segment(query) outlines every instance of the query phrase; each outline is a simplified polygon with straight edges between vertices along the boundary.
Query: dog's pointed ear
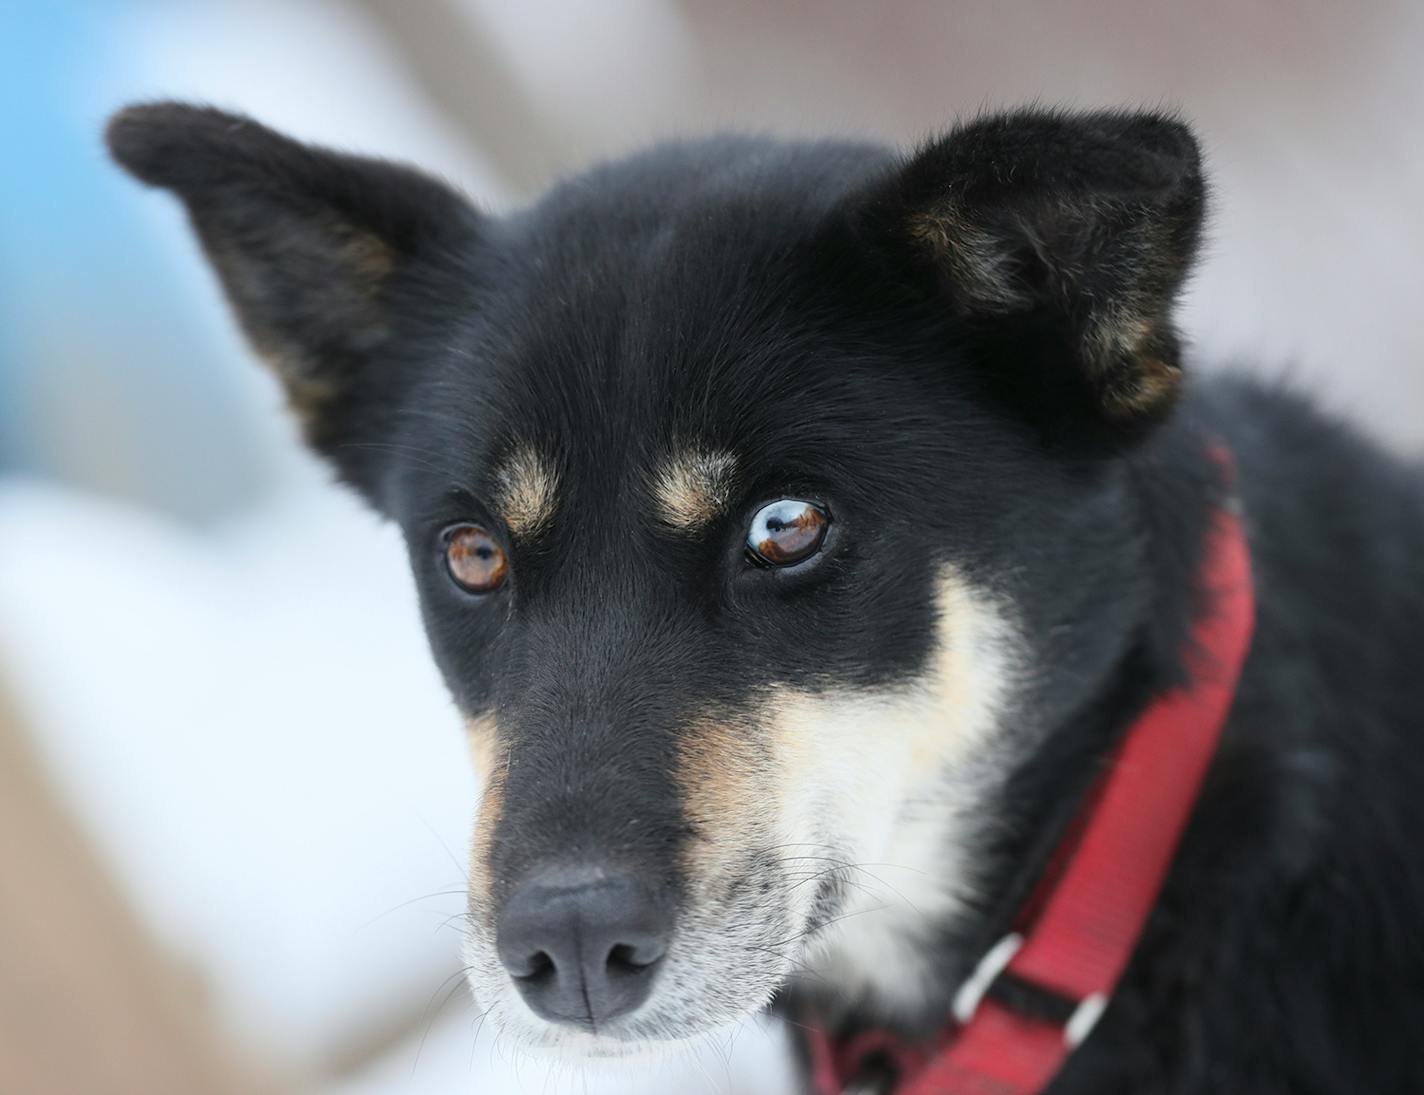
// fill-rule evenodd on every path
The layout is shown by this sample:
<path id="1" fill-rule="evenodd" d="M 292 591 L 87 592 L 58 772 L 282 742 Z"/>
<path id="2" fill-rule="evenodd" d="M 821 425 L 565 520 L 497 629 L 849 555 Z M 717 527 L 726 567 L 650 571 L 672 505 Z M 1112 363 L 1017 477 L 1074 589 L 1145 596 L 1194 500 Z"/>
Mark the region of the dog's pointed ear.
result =
<path id="1" fill-rule="evenodd" d="M 1197 249 L 1205 198 L 1198 145 L 1187 126 L 1164 114 L 1136 112 L 1064 113 L 1032 109 L 977 119 L 928 144 L 876 187 L 863 208 L 870 229 L 895 252 L 929 293 L 934 307 L 950 308 L 980 346 L 998 388 L 1046 423 L 1076 431 L 1130 438 L 1165 416 L 1174 402 L 1181 374 L 1180 344 L 1171 313 Z"/>
<path id="2" fill-rule="evenodd" d="M 277 371 L 314 447 L 330 457 L 345 477 L 370 493 L 359 443 L 380 434 L 405 379 L 399 375 L 401 324 L 414 309 L 400 304 L 409 294 L 428 293 L 439 278 L 454 278 L 461 242 L 479 233 L 479 215 L 455 190 L 414 170 L 388 162 L 337 153 L 299 143 L 241 116 L 181 103 L 154 103 L 129 107 L 112 117 L 105 135 L 114 159 L 143 182 L 174 191 L 184 202 L 196 232 L 252 345 Z"/>

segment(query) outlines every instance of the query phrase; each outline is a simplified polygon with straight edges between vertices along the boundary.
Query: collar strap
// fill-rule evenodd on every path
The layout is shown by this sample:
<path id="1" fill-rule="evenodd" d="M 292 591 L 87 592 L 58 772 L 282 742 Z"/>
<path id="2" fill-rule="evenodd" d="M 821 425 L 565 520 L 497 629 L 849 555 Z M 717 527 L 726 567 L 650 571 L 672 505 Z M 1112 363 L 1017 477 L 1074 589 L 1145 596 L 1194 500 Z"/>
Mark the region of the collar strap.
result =
<path id="1" fill-rule="evenodd" d="M 1053 860 L 1062 870 L 1046 879 L 1030 903 L 1034 915 L 989 949 L 954 998 L 955 1023 L 937 1045 L 927 1050 L 903 1045 L 882 1032 L 870 1032 L 838 1046 L 815 1026 L 807 1034 L 813 1080 L 819 1095 L 877 1090 L 856 1085 L 871 1054 L 889 1062 L 898 1079 L 897 1095 L 1035 1095 L 1047 1085 L 1103 1013 L 1154 907 L 1224 726 L 1249 647 L 1254 608 L 1249 556 L 1240 519 L 1230 504 L 1218 510 L 1207 540 L 1201 586 L 1210 606 L 1195 625 L 1185 656 L 1191 683 L 1155 697 L 1126 733 L 1106 774 L 1084 804 Z M 1013 1010 L 989 992 L 1000 979 L 1012 979 L 1062 1003 L 1051 1020 L 1038 1008 L 1032 1016 Z M 1229 481 L 1230 456 L 1216 452 L 1218 458 Z"/>

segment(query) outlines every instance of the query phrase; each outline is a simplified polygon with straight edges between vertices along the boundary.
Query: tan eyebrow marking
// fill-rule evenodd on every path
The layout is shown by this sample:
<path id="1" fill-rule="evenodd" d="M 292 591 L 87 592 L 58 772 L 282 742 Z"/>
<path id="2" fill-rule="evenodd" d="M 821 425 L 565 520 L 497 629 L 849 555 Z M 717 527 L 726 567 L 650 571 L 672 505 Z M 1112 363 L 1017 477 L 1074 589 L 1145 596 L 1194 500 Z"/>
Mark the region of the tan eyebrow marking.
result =
<path id="1" fill-rule="evenodd" d="M 662 519 L 669 526 L 684 531 L 695 531 L 708 523 L 722 512 L 730 502 L 732 477 L 736 461 L 732 453 L 691 450 L 678 455 L 660 468 L 652 481 L 652 492 Z"/>
<path id="2" fill-rule="evenodd" d="M 495 479 L 497 486 L 494 504 L 512 535 L 529 536 L 539 531 L 552 518 L 557 502 L 558 476 L 550 462 L 529 446 L 521 446 L 514 449 L 497 471 Z"/>

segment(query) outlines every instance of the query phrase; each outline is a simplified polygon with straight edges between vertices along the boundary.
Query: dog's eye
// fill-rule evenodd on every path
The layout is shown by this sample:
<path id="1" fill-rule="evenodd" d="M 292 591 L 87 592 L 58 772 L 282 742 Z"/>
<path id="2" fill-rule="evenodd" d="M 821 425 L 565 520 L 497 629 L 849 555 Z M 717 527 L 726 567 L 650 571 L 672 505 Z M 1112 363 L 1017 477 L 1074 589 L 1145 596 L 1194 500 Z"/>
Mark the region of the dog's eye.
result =
<path id="1" fill-rule="evenodd" d="M 448 529 L 445 535 L 446 566 L 453 580 L 463 589 L 472 593 L 488 593 L 497 590 L 506 580 L 509 568 L 505 551 L 487 530 L 477 525 L 464 524 Z"/>
<path id="2" fill-rule="evenodd" d="M 791 566 L 804 561 L 816 553 L 824 542 L 831 520 L 828 511 L 816 503 L 794 499 L 781 499 L 762 507 L 754 516 L 746 540 L 747 550 L 755 560 L 767 565 L 781 567 Z"/>

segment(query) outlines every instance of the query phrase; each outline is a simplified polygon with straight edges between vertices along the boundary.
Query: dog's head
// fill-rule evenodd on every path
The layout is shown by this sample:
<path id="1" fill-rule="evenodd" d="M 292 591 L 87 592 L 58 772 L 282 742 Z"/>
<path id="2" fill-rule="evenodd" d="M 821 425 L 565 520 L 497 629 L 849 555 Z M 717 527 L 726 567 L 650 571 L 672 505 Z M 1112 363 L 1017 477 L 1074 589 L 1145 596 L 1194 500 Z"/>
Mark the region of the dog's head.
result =
<path id="1" fill-rule="evenodd" d="M 401 166 L 302 146 L 239 116 L 162 103 L 122 112 L 108 133 L 116 157 L 143 180 L 178 192 L 252 342 L 284 381 L 313 446 L 404 532 L 434 653 L 462 713 L 484 788 L 471 856 L 468 955 L 474 992 L 523 1044 L 605 1052 L 692 1036 L 742 1018 L 808 965 L 894 1004 L 925 992 L 914 947 L 974 892 L 974 850 L 1004 776 L 1049 711 L 1071 710 L 1118 656 L 1143 608 L 1141 541 L 1123 515 L 1125 453 L 1171 408 L 1180 370 L 1171 309 L 1197 239 L 1203 192 L 1195 143 L 1181 124 L 1158 115 L 1021 113 L 975 120 L 903 159 L 869 145 L 721 139 L 665 146 L 563 183 L 528 210 L 485 216 L 443 184 Z"/>

